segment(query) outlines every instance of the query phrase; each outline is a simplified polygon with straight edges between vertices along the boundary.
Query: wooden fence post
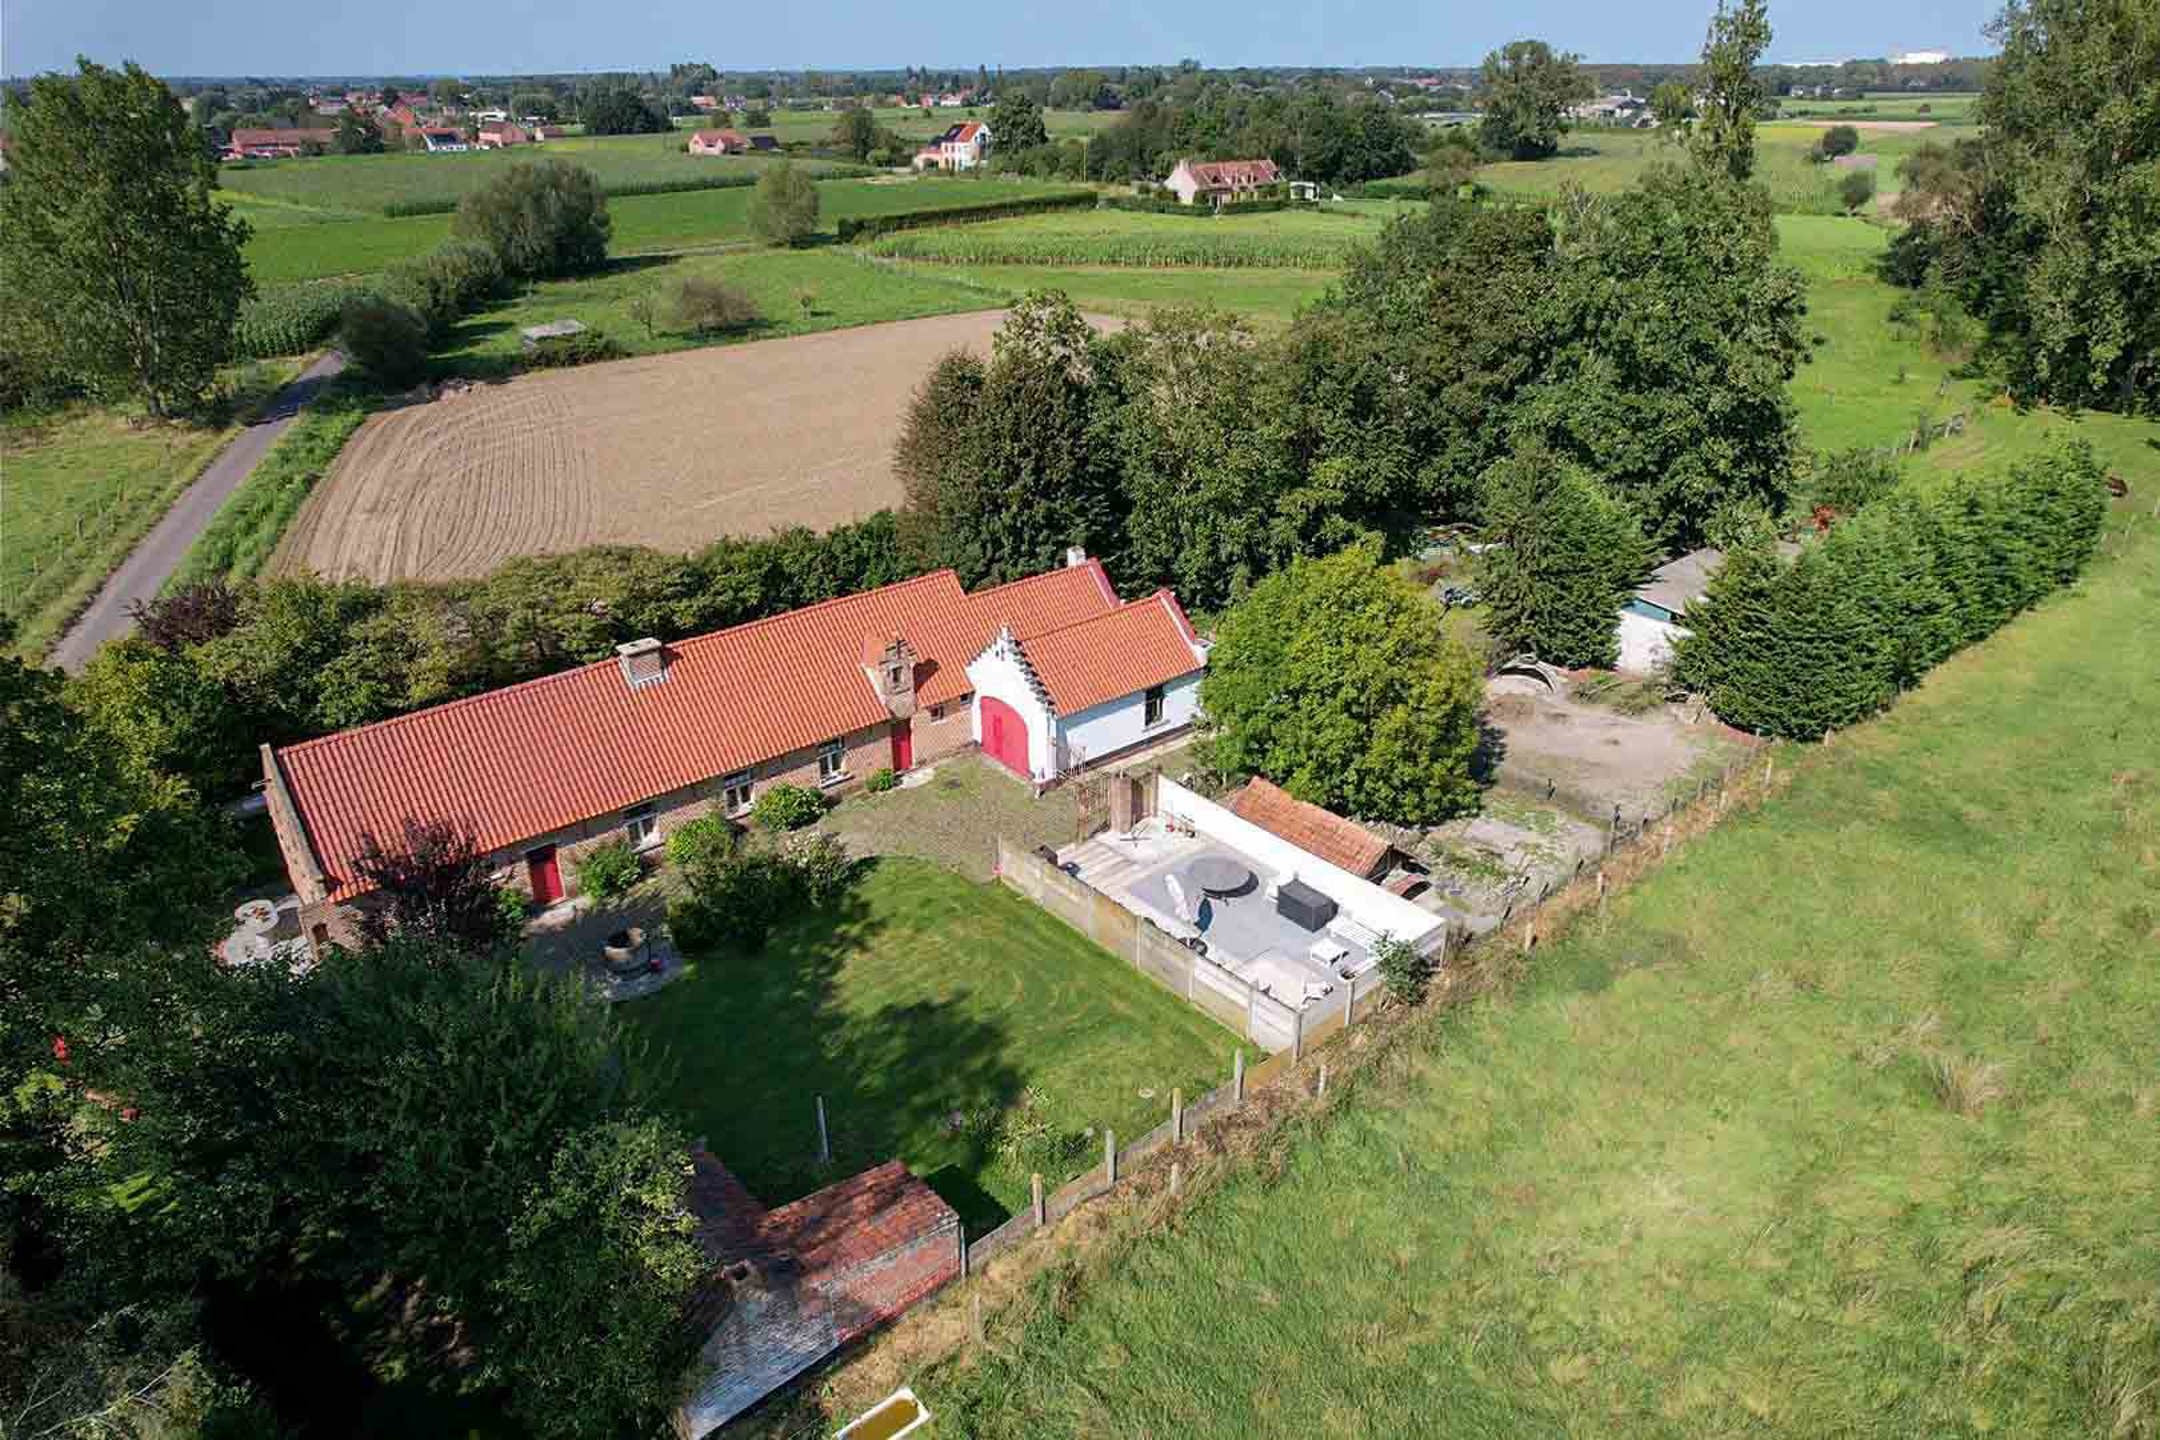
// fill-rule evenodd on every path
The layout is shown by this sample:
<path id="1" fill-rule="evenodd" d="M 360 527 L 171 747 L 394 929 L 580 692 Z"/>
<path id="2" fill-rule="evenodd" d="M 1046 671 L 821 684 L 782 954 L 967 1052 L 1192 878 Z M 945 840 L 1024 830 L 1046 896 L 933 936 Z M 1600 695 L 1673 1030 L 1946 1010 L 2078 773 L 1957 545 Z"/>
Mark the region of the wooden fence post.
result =
<path id="1" fill-rule="evenodd" d="M 1242 1046 L 1234 1052 L 1233 1082 L 1234 1102 L 1241 1105 L 1245 1097 L 1245 1068 Z"/>
<path id="2" fill-rule="evenodd" d="M 1605 906 L 1608 884 L 1605 872 L 1601 867 L 1596 876 L 1597 894 L 1597 905 L 1599 913 L 1603 913 Z"/>
<path id="3" fill-rule="evenodd" d="M 1180 1195 L 1182 1188 L 1182 1164 L 1174 1160 L 1170 1168 L 1169 1186 L 1170 1192 L 1173 1197 Z"/>
<path id="4" fill-rule="evenodd" d="M 968 1277 L 970 1272 L 970 1258 L 969 1247 L 964 1226 L 958 1231 L 959 1267 L 959 1274 L 964 1279 Z"/>
<path id="5" fill-rule="evenodd" d="M 1347 1031 L 1354 1022 L 1354 1012 L 1356 981 L 1355 977 L 1346 983 L 1344 1007 L 1345 1011 L 1344 1027 Z"/>
<path id="6" fill-rule="evenodd" d="M 1316 1098 L 1324 1098 L 1327 1086 L 1328 1067 L 1324 1060 L 1319 1067 Z"/>
<path id="7" fill-rule="evenodd" d="M 1302 1018 L 1303 1010 L 1301 1006 L 1292 1012 L 1293 1018 L 1293 1065 L 1300 1063 L 1302 1059 Z"/>
<path id="8" fill-rule="evenodd" d="M 1034 1227 L 1040 1229 L 1045 1223 L 1046 1216 L 1043 1178 L 1040 1172 L 1031 1174 L 1031 1205 Z"/>
<path id="9" fill-rule="evenodd" d="M 973 1291 L 971 1295 L 971 1317 L 970 1322 L 971 1336 L 974 1343 L 979 1346 L 983 1343 L 984 1333 L 982 1319 L 980 1291 Z"/>
<path id="10" fill-rule="evenodd" d="M 1184 1140 L 1184 1115 L 1181 1090 L 1174 1088 L 1171 1099 L 1171 1115 L 1173 1144 L 1182 1144 Z"/>
<path id="11" fill-rule="evenodd" d="M 1117 1183 L 1117 1152 L 1114 1131 L 1106 1128 L 1104 1133 L 1105 1143 L 1104 1163 L 1106 1184 L 1113 1186 Z"/>

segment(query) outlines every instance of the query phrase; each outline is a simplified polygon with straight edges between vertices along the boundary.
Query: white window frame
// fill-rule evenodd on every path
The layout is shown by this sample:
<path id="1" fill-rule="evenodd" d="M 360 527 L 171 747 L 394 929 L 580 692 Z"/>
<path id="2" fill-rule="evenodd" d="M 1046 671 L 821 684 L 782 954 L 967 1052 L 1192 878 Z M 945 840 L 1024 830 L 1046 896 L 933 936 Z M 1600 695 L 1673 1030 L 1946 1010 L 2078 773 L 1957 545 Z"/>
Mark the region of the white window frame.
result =
<path id="1" fill-rule="evenodd" d="M 1156 685 L 1143 692 L 1143 729 L 1152 729 L 1167 721 L 1167 685 Z"/>
<path id="2" fill-rule="evenodd" d="M 724 814 L 731 817 L 748 813 L 754 800 L 753 774 L 751 770 L 746 769 L 724 776 L 721 782 L 721 806 Z M 740 795 L 739 803 L 733 798 L 738 791 Z"/>
<path id="3" fill-rule="evenodd" d="M 634 850 L 641 852 L 652 849 L 662 842 L 657 827 L 657 806 L 655 802 L 645 802 L 625 809 L 622 814 L 623 827 Z"/>
<path id="4" fill-rule="evenodd" d="M 821 745 L 817 752 L 818 784 L 822 787 L 829 787 L 840 783 L 846 779 L 846 748 L 843 740 L 836 738 Z"/>

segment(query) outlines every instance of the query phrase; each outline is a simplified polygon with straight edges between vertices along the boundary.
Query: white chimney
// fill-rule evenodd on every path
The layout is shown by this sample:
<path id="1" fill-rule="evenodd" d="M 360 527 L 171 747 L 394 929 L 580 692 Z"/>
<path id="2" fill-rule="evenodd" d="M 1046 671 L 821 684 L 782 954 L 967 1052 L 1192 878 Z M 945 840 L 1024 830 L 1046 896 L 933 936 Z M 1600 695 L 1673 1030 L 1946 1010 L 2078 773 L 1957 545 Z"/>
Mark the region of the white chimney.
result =
<path id="1" fill-rule="evenodd" d="M 662 643 L 655 638 L 647 637 L 621 644 L 616 647 L 618 662 L 626 684 L 632 690 L 664 681 L 667 674 L 667 657 Z"/>
<path id="2" fill-rule="evenodd" d="M 1065 558 L 1065 568 L 1077 568 L 1086 564 L 1089 556 L 1083 546 L 1074 545 L 1067 548 Z"/>

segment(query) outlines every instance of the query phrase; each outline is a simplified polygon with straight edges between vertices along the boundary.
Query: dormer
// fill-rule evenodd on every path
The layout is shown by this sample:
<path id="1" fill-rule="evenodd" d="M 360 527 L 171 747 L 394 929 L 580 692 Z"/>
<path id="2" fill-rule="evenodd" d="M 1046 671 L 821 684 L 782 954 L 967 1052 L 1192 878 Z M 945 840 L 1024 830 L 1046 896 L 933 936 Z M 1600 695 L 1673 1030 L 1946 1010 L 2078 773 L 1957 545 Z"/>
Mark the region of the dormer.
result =
<path id="1" fill-rule="evenodd" d="M 861 661 L 864 672 L 878 698 L 896 719 L 911 718 L 916 706 L 916 670 L 919 656 L 899 633 L 866 635 L 863 643 Z"/>

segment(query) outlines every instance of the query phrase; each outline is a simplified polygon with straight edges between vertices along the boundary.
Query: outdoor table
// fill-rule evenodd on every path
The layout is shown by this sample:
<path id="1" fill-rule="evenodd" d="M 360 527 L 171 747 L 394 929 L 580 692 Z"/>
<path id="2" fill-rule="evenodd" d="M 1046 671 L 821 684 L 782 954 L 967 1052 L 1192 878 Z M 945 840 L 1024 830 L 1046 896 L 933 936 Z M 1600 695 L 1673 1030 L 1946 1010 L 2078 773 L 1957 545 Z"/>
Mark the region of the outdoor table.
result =
<path id="1" fill-rule="evenodd" d="M 1201 856 L 1190 863 L 1186 870 L 1187 877 L 1203 891 L 1211 895 L 1230 895 L 1251 886 L 1254 876 L 1249 866 L 1231 856 L 1210 854 Z"/>

